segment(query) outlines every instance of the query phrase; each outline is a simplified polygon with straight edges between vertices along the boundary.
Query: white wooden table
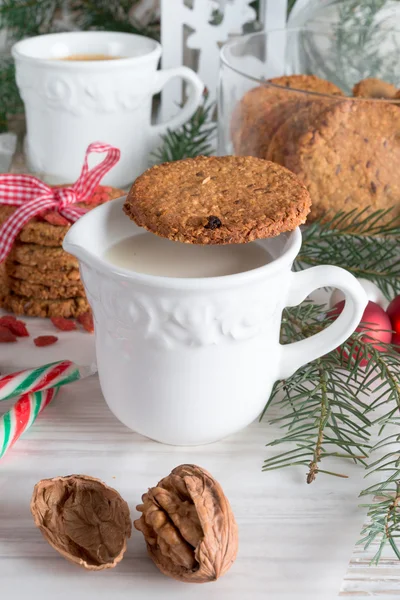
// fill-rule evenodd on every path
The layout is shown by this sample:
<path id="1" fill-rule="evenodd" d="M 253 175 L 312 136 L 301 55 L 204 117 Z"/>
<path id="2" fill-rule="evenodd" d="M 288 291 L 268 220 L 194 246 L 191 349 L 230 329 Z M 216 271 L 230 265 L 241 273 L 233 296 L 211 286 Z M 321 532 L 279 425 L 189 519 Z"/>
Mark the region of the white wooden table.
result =
<path id="1" fill-rule="evenodd" d="M 349 559 L 365 515 L 357 506 L 357 493 L 362 483 L 360 473 L 349 465 L 346 469 L 352 476 L 349 481 L 320 476 L 312 486 L 305 485 L 303 471 L 261 472 L 262 461 L 270 451 L 263 446 L 278 433 L 267 422 L 254 424 L 242 432 L 216 444 L 194 448 L 180 448 L 160 445 L 129 431 L 110 413 L 102 397 L 97 378 L 93 377 L 64 389 L 33 426 L 0 463 L 0 576 L 2 596 L 15 600 L 40 599 L 122 600 L 131 597 L 152 600 L 162 595 L 163 599 L 210 600 L 336 600 L 340 597 L 395 599 L 400 598 L 400 565 L 387 556 L 378 569 L 367 567 L 371 555 L 355 550 L 349 565 Z M 237 560 L 229 573 L 215 584 L 196 586 L 178 583 L 161 575 L 148 558 L 141 534 L 134 531 L 124 560 L 115 570 L 99 573 L 88 573 L 66 562 L 45 542 L 33 523 L 28 507 L 34 484 L 42 478 L 73 473 L 83 473 L 99 477 L 119 490 L 130 506 L 133 519 L 142 493 L 182 462 L 196 463 L 206 468 L 220 481 L 231 503 L 239 525 L 240 548 Z M 60 343 L 44 349 L 35 348 L 31 339 L 36 335 L 55 332 L 47 321 L 27 319 L 32 337 L 11 345 L 0 345 L 0 366 L 4 372 L 68 357 L 87 365 L 94 357 L 94 337 L 84 333 L 59 333 Z"/>

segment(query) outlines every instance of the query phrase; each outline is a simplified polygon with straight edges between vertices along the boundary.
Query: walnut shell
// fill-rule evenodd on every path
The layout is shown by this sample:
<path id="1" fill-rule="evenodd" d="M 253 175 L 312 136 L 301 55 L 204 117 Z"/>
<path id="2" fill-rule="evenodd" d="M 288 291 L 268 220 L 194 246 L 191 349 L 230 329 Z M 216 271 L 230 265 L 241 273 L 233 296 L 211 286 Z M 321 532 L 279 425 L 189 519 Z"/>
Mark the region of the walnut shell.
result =
<path id="1" fill-rule="evenodd" d="M 237 525 L 229 503 L 217 481 L 206 471 L 198 466 L 185 464 L 177 467 L 164 479 L 142 496 L 143 504 L 136 507 L 143 514 L 134 523 L 135 528 L 142 532 L 146 540 L 148 553 L 158 568 L 166 575 L 181 581 L 192 583 L 202 583 L 216 580 L 230 568 L 236 557 L 238 545 L 238 536 Z"/>
<path id="2" fill-rule="evenodd" d="M 84 475 L 72 475 L 41 480 L 35 486 L 31 502 L 31 510 L 35 523 L 51 546 L 65 558 L 72 562 L 89 570 L 101 570 L 115 567 L 122 560 L 132 529 L 129 508 L 118 492 L 104 484 L 101 480 Z"/>

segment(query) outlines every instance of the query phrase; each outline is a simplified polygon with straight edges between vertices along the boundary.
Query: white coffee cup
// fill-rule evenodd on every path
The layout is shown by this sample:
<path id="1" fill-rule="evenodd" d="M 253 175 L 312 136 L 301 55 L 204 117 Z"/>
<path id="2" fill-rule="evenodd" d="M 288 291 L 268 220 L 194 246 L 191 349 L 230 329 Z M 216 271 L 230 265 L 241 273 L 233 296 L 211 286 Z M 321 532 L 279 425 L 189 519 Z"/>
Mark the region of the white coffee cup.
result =
<path id="1" fill-rule="evenodd" d="M 128 185 L 149 166 L 149 154 L 160 142 L 160 135 L 171 129 L 177 128 L 191 117 L 200 103 L 204 86 L 196 74 L 185 66 L 163 70 L 157 70 L 162 51 L 160 44 L 147 37 L 127 33 L 109 32 L 73 32 L 38 36 L 18 42 L 11 49 L 15 60 L 17 85 L 25 105 L 27 125 L 26 152 L 30 169 L 53 183 L 75 182 L 80 173 L 86 149 L 91 142 L 100 141 L 116 146 L 121 150 L 121 162 L 102 180 L 105 184 L 123 187 Z M 188 100 L 180 113 L 165 124 L 151 125 L 152 98 L 170 80 L 178 76 L 188 83 Z M 122 57 L 112 60 L 61 60 L 69 55 L 95 55 Z"/>
<path id="2" fill-rule="evenodd" d="M 144 274 L 116 266 L 103 258 L 105 250 L 119 241 L 144 231 L 127 218 L 122 209 L 124 197 L 96 208 L 75 223 L 64 238 L 63 248 L 78 257 L 86 293 L 94 313 L 97 361 L 102 391 L 111 410 L 128 427 L 155 440 L 174 445 L 196 445 L 215 441 L 239 430 L 257 418 L 267 401 L 275 381 L 289 377 L 301 366 L 325 354 L 344 342 L 359 324 L 368 300 L 360 283 L 347 271 L 335 266 L 319 266 L 297 273 L 291 271 L 292 264 L 301 247 L 301 229 L 262 242 L 273 260 L 263 266 L 239 274 L 202 278 L 177 278 Z M 315 289 L 328 286 L 340 288 L 346 296 L 345 308 L 337 320 L 325 330 L 305 340 L 285 345 L 279 343 L 282 308 L 299 304 Z"/>

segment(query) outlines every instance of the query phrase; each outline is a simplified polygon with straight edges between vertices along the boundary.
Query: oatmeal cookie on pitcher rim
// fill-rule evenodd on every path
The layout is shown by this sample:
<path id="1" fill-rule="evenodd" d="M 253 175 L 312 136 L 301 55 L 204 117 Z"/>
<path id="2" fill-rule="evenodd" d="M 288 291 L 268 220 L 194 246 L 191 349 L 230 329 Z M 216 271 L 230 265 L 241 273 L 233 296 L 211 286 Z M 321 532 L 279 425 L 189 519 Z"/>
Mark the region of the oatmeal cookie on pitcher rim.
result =
<path id="1" fill-rule="evenodd" d="M 259 158 L 234 156 L 216 157 L 199 156 L 193 159 L 187 159 L 155 166 L 148 170 L 135 181 L 127 197 L 124 207 L 126 214 L 140 226 L 162 237 L 177 241 L 196 244 L 225 244 L 246 243 L 257 239 L 276 236 L 283 232 L 292 230 L 304 222 L 310 210 L 311 202 L 308 192 L 296 176 L 281 166 Z"/>

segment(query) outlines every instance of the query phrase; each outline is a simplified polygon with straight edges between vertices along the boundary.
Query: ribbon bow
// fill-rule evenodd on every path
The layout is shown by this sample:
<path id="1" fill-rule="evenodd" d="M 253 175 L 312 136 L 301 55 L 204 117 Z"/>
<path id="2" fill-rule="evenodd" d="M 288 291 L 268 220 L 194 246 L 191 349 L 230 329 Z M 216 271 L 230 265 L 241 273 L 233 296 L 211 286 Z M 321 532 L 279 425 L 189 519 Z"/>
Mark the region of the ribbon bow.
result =
<path id="1" fill-rule="evenodd" d="M 103 177 L 118 161 L 120 157 L 120 149 L 100 142 L 96 142 L 89 145 L 86 151 L 84 164 L 79 178 L 72 187 L 58 188 L 52 188 L 33 176 L 8 174 L 0 175 L 0 205 L 10 205 L 20 207 L 0 226 L 0 264 L 4 261 L 8 255 L 16 238 L 21 230 L 32 218 L 48 210 L 56 210 L 71 222 L 78 220 L 87 210 L 80 207 L 73 207 L 77 203 L 87 201 L 91 196 Z M 108 152 L 103 161 L 90 170 L 88 166 L 88 159 L 91 152 L 98 153 Z"/>

